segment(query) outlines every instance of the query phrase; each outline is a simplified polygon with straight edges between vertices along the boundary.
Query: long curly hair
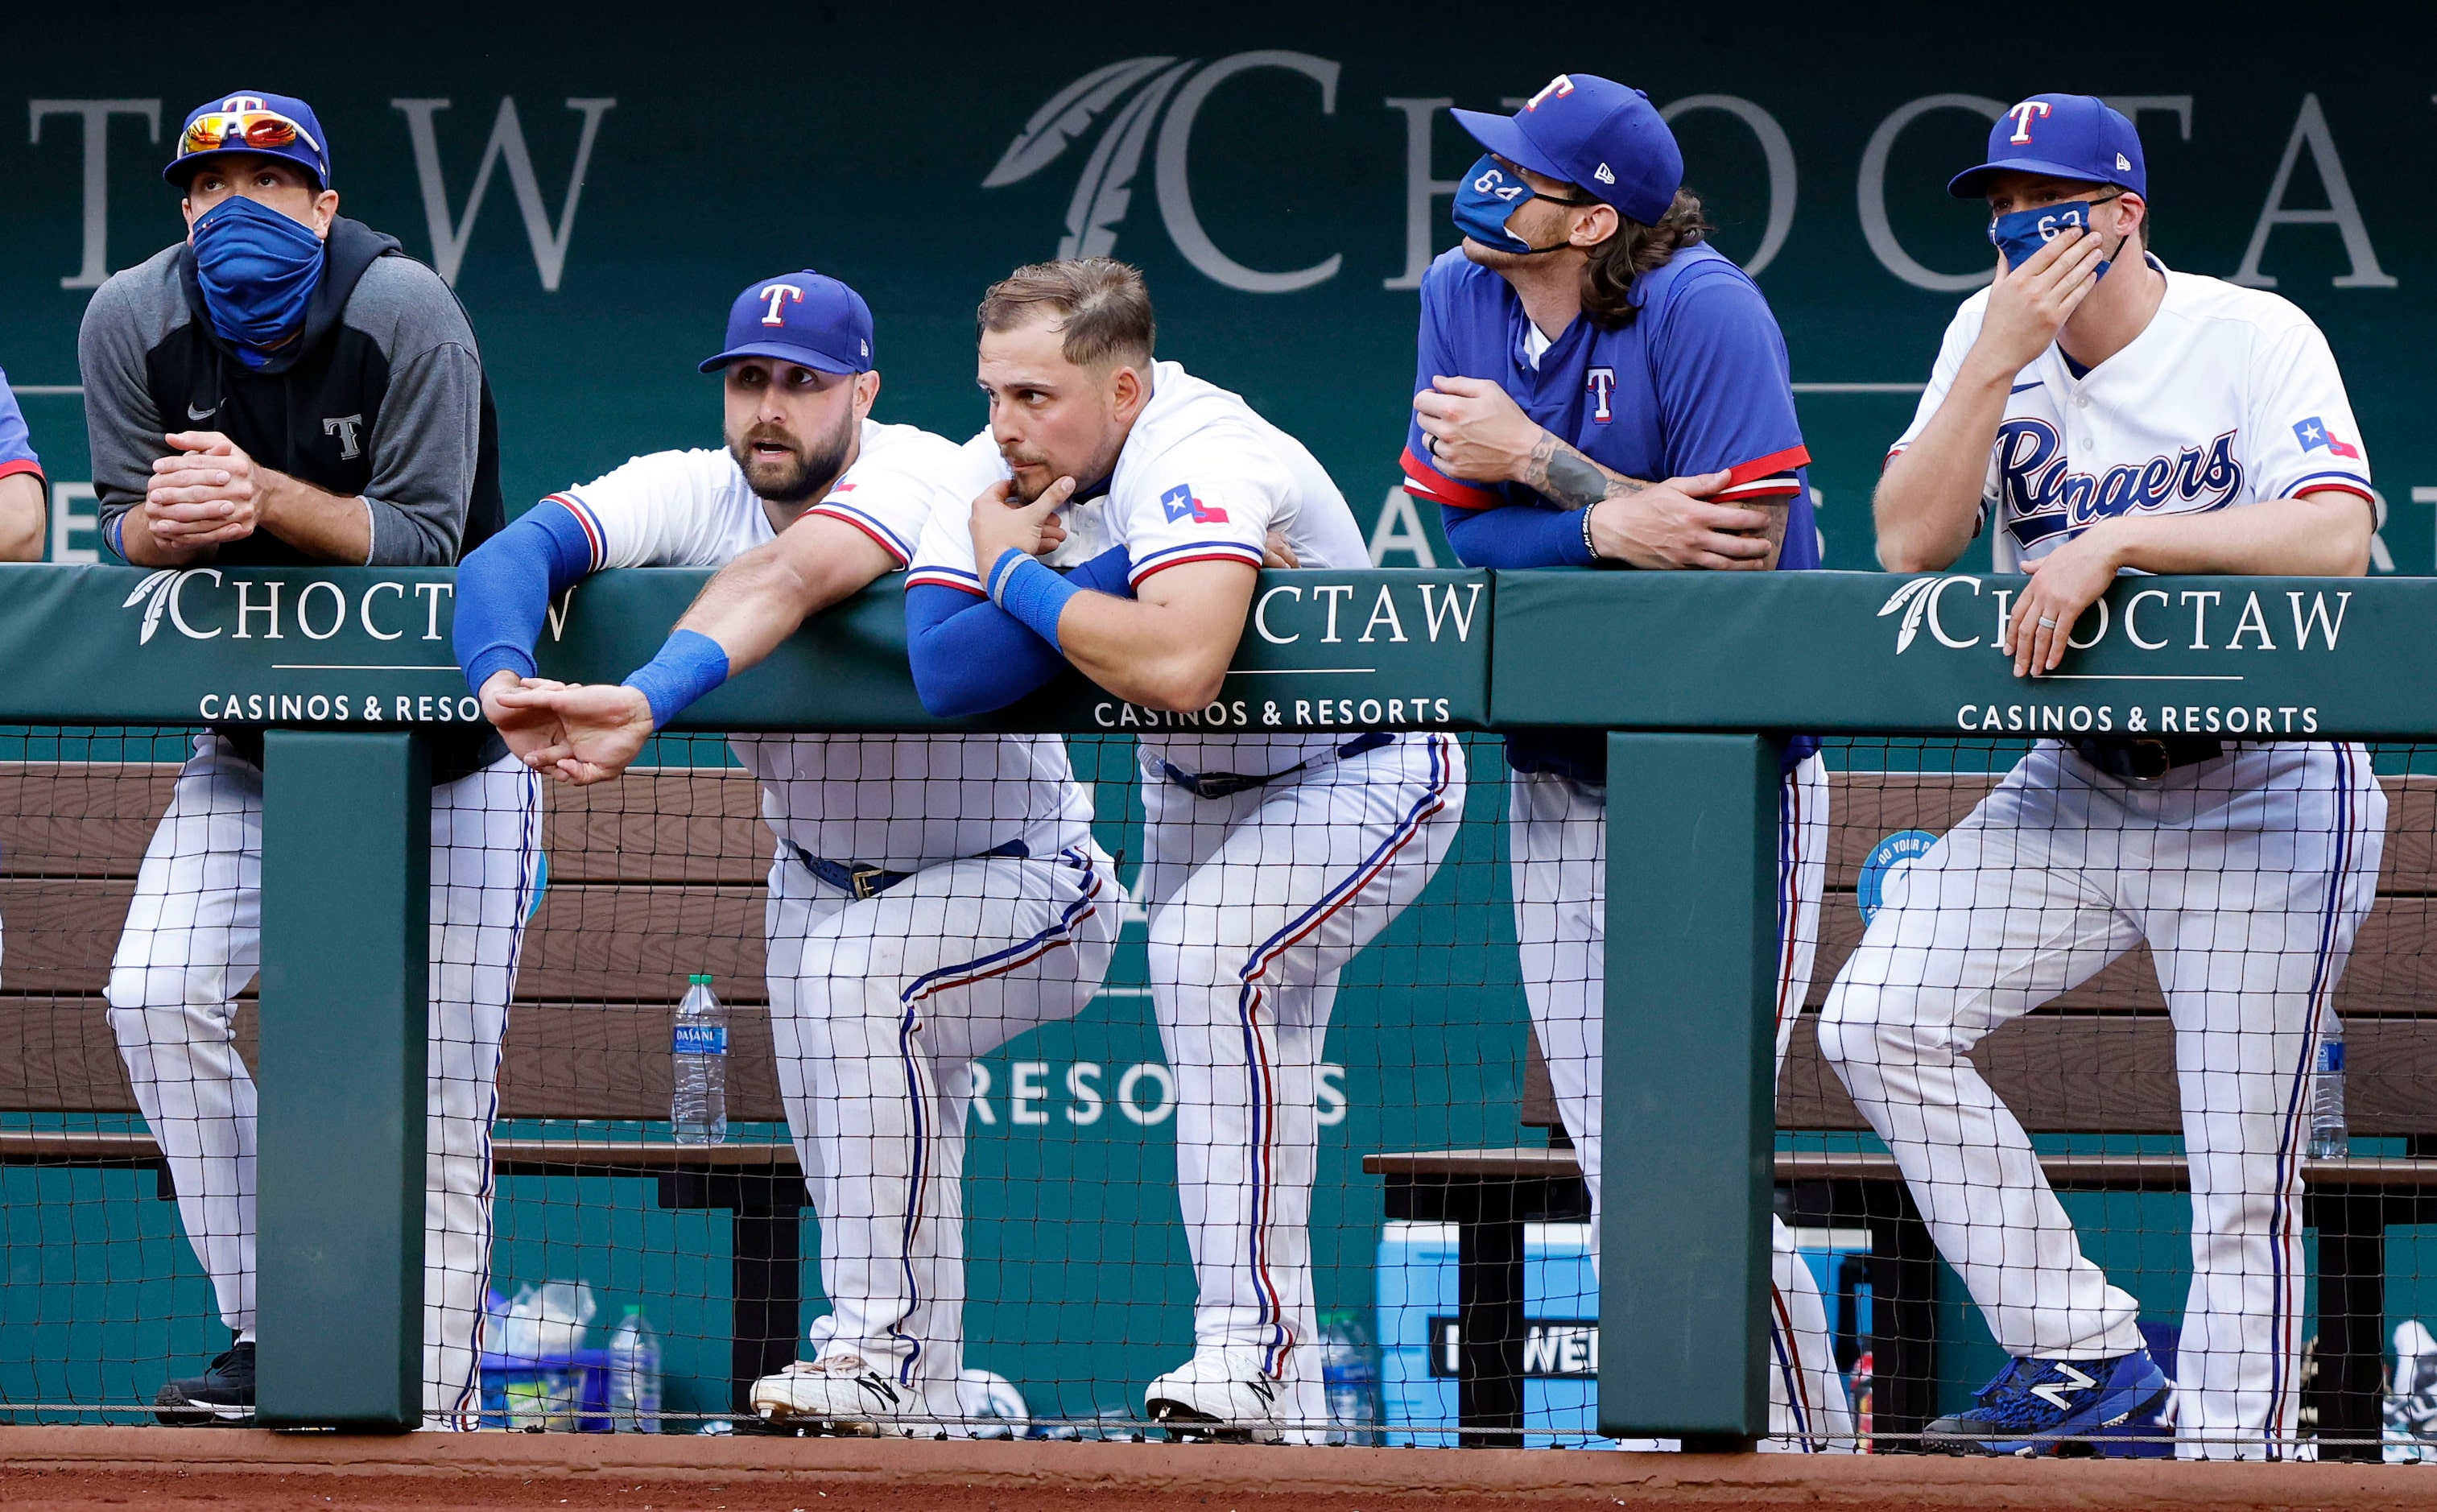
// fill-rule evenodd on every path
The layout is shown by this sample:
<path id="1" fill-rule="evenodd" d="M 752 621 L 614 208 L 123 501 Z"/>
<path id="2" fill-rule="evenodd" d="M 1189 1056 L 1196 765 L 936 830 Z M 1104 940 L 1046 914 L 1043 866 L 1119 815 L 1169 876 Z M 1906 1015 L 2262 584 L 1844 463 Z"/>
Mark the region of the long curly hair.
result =
<path id="1" fill-rule="evenodd" d="M 1670 206 L 1656 224 L 1646 224 L 1620 216 L 1620 230 L 1591 250 L 1583 271 L 1581 302 L 1584 311 L 1601 329 L 1615 330 L 1626 327 L 1638 317 L 1639 308 L 1631 293 L 1636 279 L 1664 265 L 1679 249 L 1703 241 L 1715 228 L 1705 219 L 1701 198 L 1690 188 L 1679 187 Z"/>

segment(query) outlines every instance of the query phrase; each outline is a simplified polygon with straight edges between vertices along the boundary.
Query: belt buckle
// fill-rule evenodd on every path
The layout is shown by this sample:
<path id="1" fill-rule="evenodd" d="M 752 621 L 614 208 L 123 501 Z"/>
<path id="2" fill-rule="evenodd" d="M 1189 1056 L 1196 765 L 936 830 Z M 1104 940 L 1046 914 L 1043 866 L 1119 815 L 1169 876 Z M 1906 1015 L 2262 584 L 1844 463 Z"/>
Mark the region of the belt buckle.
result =
<path id="1" fill-rule="evenodd" d="M 2167 747 L 2163 740 L 2136 738 L 2129 741 L 2126 748 L 2133 770 L 2127 775 L 2136 781 L 2154 782 L 2162 780 L 2171 772 L 2174 765 Z"/>
<path id="2" fill-rule="evenodd" d="M 885 869 L 868 866 L 853 866 L 849 870 L 850 890 L 857 901 L 867 901 L 877 895 L 881 889 L 873 885 L 875 880 L 886 875 Z"/>

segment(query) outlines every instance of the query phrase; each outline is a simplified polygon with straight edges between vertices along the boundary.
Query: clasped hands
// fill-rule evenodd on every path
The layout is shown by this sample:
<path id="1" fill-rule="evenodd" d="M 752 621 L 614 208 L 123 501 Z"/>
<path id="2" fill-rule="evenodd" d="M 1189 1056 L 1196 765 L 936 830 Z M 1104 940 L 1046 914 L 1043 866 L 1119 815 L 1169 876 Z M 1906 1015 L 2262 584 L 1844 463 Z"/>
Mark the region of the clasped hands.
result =
<path id="1" fill-rule="evenodd" d="M 1728 484 L 1731 475 L 1724 471 L 1650 483 L 1619 479 L 1601 470 L 1532 420 L 1500 385 L 1483 378 L 1433 377 L 1431 388 L 1415 395 L 1413 404 L 1433 467 L 1450 480 L 1476 483 L 1520 483 L 1565 508 L 1591 507 L 1590 536 L 1598 556 L 1640 568 L 1762 569 L 1769 563 L 1771 514 L 1748 506 L 1716 502 L 1709 497 Z"/>

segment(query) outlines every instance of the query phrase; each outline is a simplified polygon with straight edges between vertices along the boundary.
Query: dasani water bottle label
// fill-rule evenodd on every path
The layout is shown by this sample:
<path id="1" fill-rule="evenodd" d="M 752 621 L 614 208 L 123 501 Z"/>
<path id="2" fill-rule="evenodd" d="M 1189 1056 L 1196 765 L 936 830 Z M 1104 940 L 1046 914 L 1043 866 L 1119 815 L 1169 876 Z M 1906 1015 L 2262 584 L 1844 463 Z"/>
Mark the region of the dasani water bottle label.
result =
<path id="1" fill-rule="evenodd" d="M 683 1055 L 727 1055 L 728 1046 L 727 1026 L 681 1023 L 675 1026 L 673 1040 L 673 1053 Z"/>

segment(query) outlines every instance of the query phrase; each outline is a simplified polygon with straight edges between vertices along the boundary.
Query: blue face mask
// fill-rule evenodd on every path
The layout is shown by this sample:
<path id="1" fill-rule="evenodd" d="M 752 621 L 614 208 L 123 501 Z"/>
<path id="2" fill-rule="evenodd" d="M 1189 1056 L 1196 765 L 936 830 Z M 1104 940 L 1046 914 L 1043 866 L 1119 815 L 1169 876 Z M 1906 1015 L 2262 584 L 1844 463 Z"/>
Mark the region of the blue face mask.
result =
<path id="1" fill-rule="evenodd" d="M 1505 222 L 1526 201 L 1540 197 L 1561 204 L 1589 203 L 1536 194 L 1519 176 L 1500 165 L 1493 155 L 1483 155 L 1459 183 L 1452 204 L 1452 221 L 1465 236 L 1486 246 L 1515 254 L 1531 255 L 1553 251 L 1569 243 L 1562 240 L 1546 247 L 1534 247 L 1506 229 Z"/>
<path id="2" fill-rule="evenodd" d="M 2098 202 L 2078 202 L 2014 212 L 1995 219 L 1989 230 L 1989 239 L 2003 252 L 2009 269 L 2016 269 L 2068 226 L 2092 234 L 2088 217 Z M 2112 261 L 2104 258 L 2096 265 L 2095 273 L 2103 277 Z"/>
<path id="3" fill-rule="evenodd" d="M 310 228 L 250 199 L 234 195 L 196 218 L 192 231 L 198 278 L 213 327 L 258 366 L 262 350 L 300 327 L 324 265 L 323 243 Z"/>

